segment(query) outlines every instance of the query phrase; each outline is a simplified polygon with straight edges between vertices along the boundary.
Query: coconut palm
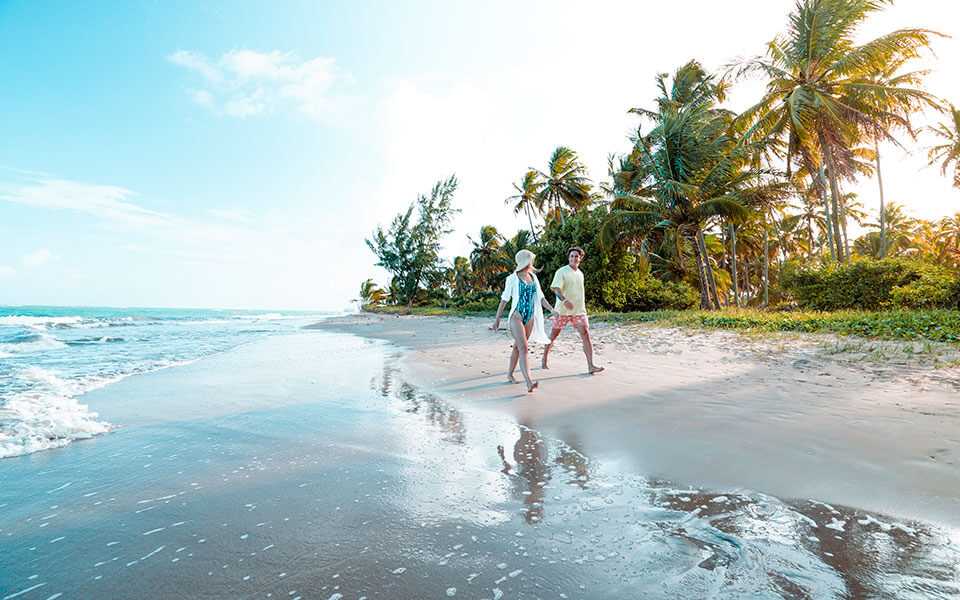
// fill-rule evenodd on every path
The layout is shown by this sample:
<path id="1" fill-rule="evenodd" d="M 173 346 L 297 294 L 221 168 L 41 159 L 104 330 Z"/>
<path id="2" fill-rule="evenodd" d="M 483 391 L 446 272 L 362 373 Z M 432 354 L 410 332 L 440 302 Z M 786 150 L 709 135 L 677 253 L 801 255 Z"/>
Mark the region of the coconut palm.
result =
<path id="1" fill-rule="evenodd" d="M 457 297 L 463 298 L 470 292 L 473 278 L 472 271 L 469 259 L 463 256 L 456 256 L 453 262 L 453 286 Z"/>
<path id="2" fill-rule="evenodd" d="M 477 289 L 481 291 L 488 291 L 494 282 L 494 275 L 498 272 L 503 238 L 495 226 L 488 225 L 481 227 L 479 239 L 468 238 L 473 245 L 470 255 L 470 262 Z"/>
<path id="3" fill-rule="evenodd" d="M 798 0 L 785 35 L 778 36 L 769 44 L 766 55 L 744 61 L 737 74 L 762 73 L 769 79 L 765 96 L 741 116 L 751 124 L 751 135 L 769 136 L 788 140 L 788 172 L 790 159 L 798 158 L 811 174 L 821 171 L 828 180 L 832 215 L 838 215 L 841 200 L 840 179 L 852 177 L 855 145 L 865 137 L 893 139 L 892 130 L 898 125 L 908 125 L 904 118 L 921 105 L 937 106 L 935 98 L 923 90 L 894 83 L 881 77 L 892 65 L 901 66 L 918 57 L 936 32 L 917 28 L 901 29 L 857 45 L 853 39 L 859 27 L 871 16 L 889 2 L 882 0 Z M 833 223 L 831 234 L 838 257 L 844 259 L 839 228 Z"/>
<path id="4" fill-rule="evenodd" d="M 532 217 L 532 213 L 542 214 L 544 207 L 544 199 L 541 193 L 545 185 L 539 172 L 531 168 L 525 174 L 521 182 L 512 184 L 517 193 L 505 200 L 508 205 L 512 203 L 515 215 L 523 212 L 527 215 L 530 228 L 530 232 L 536 243 L 537 239 Z"/>
<path id="5" fill-rule="evenodd" d="M 590 181 L 586 176 L 586 170 L 573 150 L 563 145 L 554 150 L 550 158 L 547 171 L 536 171 L 542 182 L 539 198 L 539 206 L 547 207 L 552 217 L 564 221 L 564 207 L 577 211 L 587 207 L 593 200 Z"/>
<path id="6" fill-rule="evenodd" d="M 724 85 L 705 72 L 695 60 L 677 69 L 671 80 L 665 73 L 656 77 L 660 93 L 655 109 L 631 109 L 653 125 L 648 134 L 638 131 L 632 152 L 619 160 L 619 167 L 612 174 L 614 199 L 603 232 L 604 241 L 629 237 L 656 243 L 671 236 L 676 245 L 676 256 L 684 256 L 684 241 L 693 249 L 703 308 L 720 308 L 716 279 L 703 231 L 719 219 L 738 221 L 747 217 L 750 209 L 786 194 L 787 188 L 782 182 L 772 179 L 769 171 L 757 169 L 753 160 L 756 148 L 740 143 L 730 134 L 733 114 L 716 106 L 724 94 Z"/>
<path id="7" fill-rule="evenodd" d="M 960 188 L 960 110 L 951 105 L 948 112 L 948 120 L 933 127 L 928 128 L 929 132 L 940 138 L 943 143 L 930 147 L 928 153 L 928 159 L 931 166 L 940 161 L 941 174 L 945 177 L 952 168 L 953 187 Z"/>
<path id="8" fill-rule="evenodd" d="M 855 240 L 854 245 L 855 252 L 860 255 L 878 258 L 882 255 L 889 256 L 899 256 L 916 250 L 915 233 L 919 222 L 905 213 L 902 205 L 895 202 L 887 204 L 884 217 L 887 227 L 887 233 L 885 241 L 885 247 L 881 248 L 879 231 L 872 231 Z M 870 224 L 874 227 L 879 227 L 878 224 Z"/>
<path id="9" fill-rule="evenodd" d="M 373 280 L 369 278 L 362 283 L 360 291 L 360 300 L 363 305 L 370 305 L 374 306 L 379 305 L 385 302 L 387 298 L 387 291 L 380 288 Z"/>
<path id="10" fill-rule="evenodd" d="M 503 242 L 498 258 L 498 271 L 495 278 L 498 283 L 502 282 L 513 270 L 515 266 L 515 256 L 521 249 L 529 249 L 531 245 L 531 233 L 525 230 L 519 230 L 514 236 Z"/>

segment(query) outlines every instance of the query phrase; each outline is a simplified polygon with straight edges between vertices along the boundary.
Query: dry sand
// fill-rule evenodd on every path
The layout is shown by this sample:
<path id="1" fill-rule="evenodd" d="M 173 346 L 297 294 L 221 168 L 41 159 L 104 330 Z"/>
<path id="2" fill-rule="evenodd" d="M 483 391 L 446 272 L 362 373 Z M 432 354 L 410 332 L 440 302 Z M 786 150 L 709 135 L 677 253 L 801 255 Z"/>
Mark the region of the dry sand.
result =
<path id="1" fill-rule="evenodd" d="M 960 526 L 960 377 L 955 369 L 935 368 L 901 344 L 878 344 L 819 336 L 749 337 L 734 333 L 598 323 L 593 328 L 598 363 L 608 369 L 598 376 L 588 376 L 577 333 L 568 328 L 558 341 L 549 370 L 539 369 L 540 347 L 534 349 L 539 391 L 527 396 L 522 385 L 505 384 L 505 369 L 512 343 L 505 332 L 489 332 L 487 320 L 473 318 L 401 317 L 363 314 L 318 324 L 314 327 L 384 339 L 408 349 L 402 364 L 408 378 L 452 401 L 512 414 L 519 422 L 585 450 L 619 457 L 628 471 L 685 484 L 752 490 L 785 498 L 807 498 L 956 527 Z"/>

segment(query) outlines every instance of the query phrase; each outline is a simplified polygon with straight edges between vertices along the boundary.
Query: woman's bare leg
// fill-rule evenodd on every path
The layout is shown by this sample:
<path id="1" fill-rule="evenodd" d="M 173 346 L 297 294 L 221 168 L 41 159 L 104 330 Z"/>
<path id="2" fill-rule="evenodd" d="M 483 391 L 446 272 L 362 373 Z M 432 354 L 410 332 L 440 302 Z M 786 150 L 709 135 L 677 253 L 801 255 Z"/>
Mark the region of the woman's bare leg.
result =
<path id="1" fill-rule="evenodd" d="M 527 336 L 529 331 L 522 323 L 519 316 L 515 314 L 510 320 L 510 328 L 519 357 L 518 363 L 529 393 L 538 387 L 536 383 L 532 381 L 529 370 L 528 359 L 528 345 Z"/>
<path id="2" fill-rule="evenodd" d="M 511 356 L 509 362 L 508 373 L 507 378 L 508 382 L 513 383 L 519 383 L 514 376 L 514 373 L 518 363 L 519 357 L 519 351 L 515 343 L 512 348 Z"/>

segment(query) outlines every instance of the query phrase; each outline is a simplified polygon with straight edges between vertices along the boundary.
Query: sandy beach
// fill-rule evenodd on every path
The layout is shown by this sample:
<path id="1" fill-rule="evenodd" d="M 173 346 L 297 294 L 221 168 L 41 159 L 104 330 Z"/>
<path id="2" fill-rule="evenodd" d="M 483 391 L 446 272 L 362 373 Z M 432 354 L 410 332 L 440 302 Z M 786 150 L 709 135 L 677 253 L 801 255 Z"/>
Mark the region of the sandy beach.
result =
<path id="1" fill-rule="evenodd" d="M 115 428 L 107 435 L 0 462 L 0 598 L 276 598 L 333 600 L 443 598 L 495 599 L 952 598 L 958 595 L 959 535 L 951 510 L 957 503 L 956 439 L 950 436 L 951 417 L 929 417 L 916 411 L 952 414 L 948 388 L 933 382 L 917 397 L 918 382 L 826 360 L 814 345 L 790 344 L 791 354 L 761 351 L 736 336 L 596 326 L 603 376 L 586 377 L 573 338 L 566 335 L 538 394 L 527 396 L 502 381 L 508 342 L 478 319 L 412 319 L 364 315 L 328 320 L 298 333 L 261 339 L 193 363 L 129 378 L 81 397 Z"/>
<path id="2" fill-rule="evenodd" d="M 593 325 L 598 363 L 608 368 L 601 376 L 588 376 L 578 336 L 569 328 L 559 340 L 548 371 L 540 370 L 538 347 L 533 375 L 542 385 L 533 396 L 503 381 L 511 344 L 505 332 L 490 333 L 486 319 L 400 317 L 365 314 L 324 323 L 319 327 L 387 340 L 411 350 L 402 363 L 416 383 L 445 396 L 504 412 L 524 423 L 595 453 L 618 455 L 628 469 L 651 476 L 723 489 L 744 488 L 788 498 L 814 498 L 902 517 L 924 519 L 960 528 L 960 375 L 955 368 L 935 368 L 903 352 L 904 344 L 886 346 L 893 358 L 870 357 L 885 345 L 818 336 L 754 337 L 719 331 L 691 331 L 639 325 Z"/>

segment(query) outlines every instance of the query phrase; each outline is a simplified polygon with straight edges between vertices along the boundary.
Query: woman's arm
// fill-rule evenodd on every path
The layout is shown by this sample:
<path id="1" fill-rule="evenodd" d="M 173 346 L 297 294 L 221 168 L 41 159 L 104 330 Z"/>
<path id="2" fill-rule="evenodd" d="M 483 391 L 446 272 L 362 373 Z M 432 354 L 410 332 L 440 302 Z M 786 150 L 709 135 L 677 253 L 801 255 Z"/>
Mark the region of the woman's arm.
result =
<path id="1" fill-rule="evenodd" d="M 490 329 L 494 331 L 498 331 L 500 326 L 500 321 L 504 310 L 507 304 L 507 301 L 500 300 L 502 301 L 499 304 L 494 323 L 490 328 Z"/>
<path id="2" fill-rule="evenodd" d="M 542 307 L 546 309 L 552 313 L 556 312 L 555 308 L 553 307 L 545 297 L 541 297 L 541 303 Z"/>

